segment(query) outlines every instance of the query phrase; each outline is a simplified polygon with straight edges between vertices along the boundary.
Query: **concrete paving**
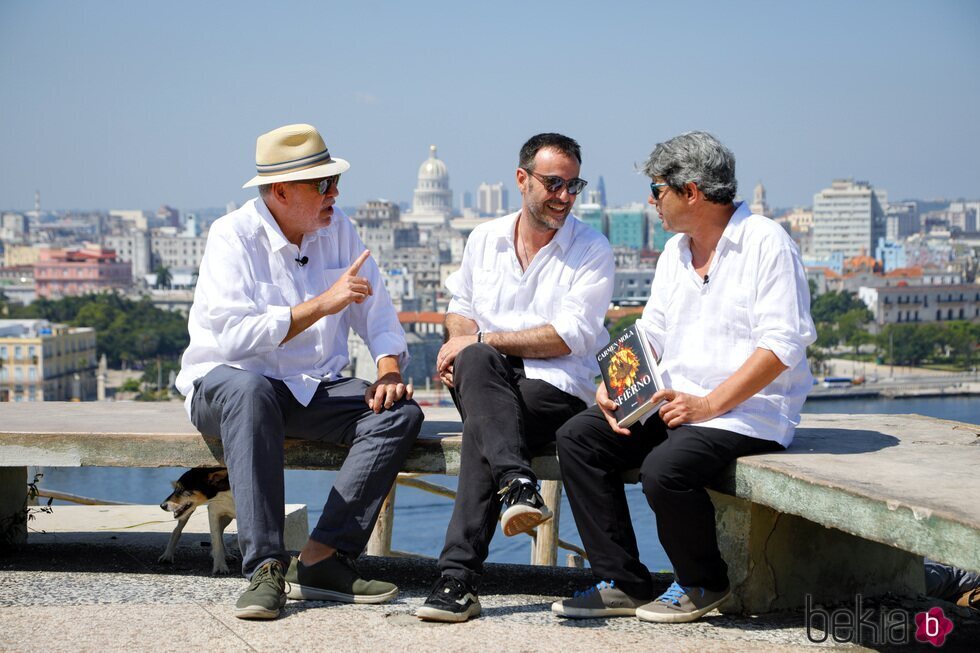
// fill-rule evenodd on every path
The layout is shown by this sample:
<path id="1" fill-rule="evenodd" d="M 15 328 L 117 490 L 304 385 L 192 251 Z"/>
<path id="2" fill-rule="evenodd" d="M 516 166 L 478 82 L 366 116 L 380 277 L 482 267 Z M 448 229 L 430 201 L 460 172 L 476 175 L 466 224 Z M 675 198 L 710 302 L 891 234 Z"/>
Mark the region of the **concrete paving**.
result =
<path id="1" fill-rule="evenodd" d="M 0 651 L 313 651 L 561 651 L 791 651 L 826 647 L 832 640 L 819 645 L 808 640 L 803 611 L 788 611 L 753 618 L 712 614 L 695 624 L 655 625 L 628 618 L 604 620 L 563 620 L 549 613 L 550 602 L 592 584 L 589 570 L 489 564 L 481 592 L 484 616 L 462 625 L 422 623 L 412 613 L 423 601 L 438 574 L 433 561 L 363 557 L 359 564 L 364 575 L 395 581 L 403 591 L 394 602 L 377 607 L 306 601 L 289 602 L 280 618 L 271 622 L 244 622 L 233 617 L 233 604 L 246 583 L 239 577 L 211 577 L 206 535 L 192 534 L 185 538 L 174 565 L 155 562 L 166 543 L 165 533 L 119 533 L 114 540 L 95 543 L 76 540 L 70 533 L 52 533 L 23 547 L 0 554 Z M 973 650 L 980 639 L 980 620 L 948 604 L 941 604 L 955 624 L 943 650 Z M 910 615 L 936 603 L 925 600 L 872 604 L 875 614 L 886 609 L 906 611 Z M 670 578 L 657 576 L 658 587 L 665 588 Z M 905 650 L 901 648 L 875 646 L 874 650 Z M 848 643 L 848 650 L 865 649 Z M 822 630 L 811 633 L 821 639 Z"/>

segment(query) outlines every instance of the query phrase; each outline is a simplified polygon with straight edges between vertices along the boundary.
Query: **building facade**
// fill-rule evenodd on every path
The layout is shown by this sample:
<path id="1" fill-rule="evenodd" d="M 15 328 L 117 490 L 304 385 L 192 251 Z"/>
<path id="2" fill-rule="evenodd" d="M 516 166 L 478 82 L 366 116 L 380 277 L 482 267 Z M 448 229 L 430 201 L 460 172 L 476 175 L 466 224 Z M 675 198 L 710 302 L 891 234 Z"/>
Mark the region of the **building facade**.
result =
<path id="1" fill-rule="evenodd" d="M 40 257 L 35 267 L 35 288 L 38 297 L 53 298 L 128 289 L 132 284 L 132 269 L 130 263 L 118 260 L 115 251 L 99 247 L 78 250 L 64 249 L 40 249 Z"/>
<path id="2" fill-rule="evenodd" d="M 885 214 L 878 193 L 868 182 L 845 179 L 833 180 L 831 188 L 825 189 L 814 195 L 811 256 L 818 259 L 824 259 L 839 251 L 846 258 L 873 252 L 879 238 L 885 236 Z"/>
<path id="3" fill-rule="evenodd" d="M 411 213 L 406 213 L 402 218 L 403 222 L 415 223 L 421 226 L 441 226 L 447 224 L 453 210 L 453 198 L 449 183 L 449 175 L 447 165 L 437 157 L 436 145 L 431 145 L 429 156 L 419 167 L 417 185 L 414 192 L 412 209 Z"/>
<path id="4" fill-rule="evenodd" d="M 879 325 L 903 323 L 934 323 L 961 320 L 980 322 L 980 285 L 970 284 L 953 284 L 949 285 L 894 286 L 873 288 L 863 287 L 858 290 L 858 296 L 868 307 L 874 316 L 875 323 Z"/>
<path id="5" fill-rule="evenodd" d="M 61 324 L 53 324 L 45 320 L 0 320 L 0 401 L 90 401 L 96 399 L 96 330 L 86 327 L 77 328 Z"/>

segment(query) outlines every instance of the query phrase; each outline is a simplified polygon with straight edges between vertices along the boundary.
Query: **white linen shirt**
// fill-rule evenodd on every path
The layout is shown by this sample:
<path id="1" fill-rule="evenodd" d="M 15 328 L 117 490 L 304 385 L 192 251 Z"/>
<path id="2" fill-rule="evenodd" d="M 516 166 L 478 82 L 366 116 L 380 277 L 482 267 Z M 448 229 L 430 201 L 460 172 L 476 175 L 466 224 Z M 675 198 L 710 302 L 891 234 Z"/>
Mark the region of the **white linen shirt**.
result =
<path id="1" fill-rule="evenodd" d="M 570 214 L 550 242 L 537 252 L 526 271 L 522 271 L 515 248 L 514 233 L 519 211 L 477 226 L 468 238 L 460 268 L 446 279 L 446 286 L 453 295 L 447 311 L 474 320 L 480 330 L 487 332 L 513 332 L 551 324 L 571 351 L 568 355 L 545 359 L 523 358 L 526 378 L 544 380 L 559 389 L 582 399 L 587 405 L 594 403 L 595 377 L 600 372 L 594 354 L 610 340 L 603 321 L 612 296 L 615 267 L 612 250 L 605 237 Z"/>
<path id="2" fill-rule="evenodd" d="M 813 381 L 806 358 L 806 347 L 817 338 L 809 310 L 810 300 L 807 280 L 797 247 L 781 227 L 768 218 L 751 213 L 746 203 L 739 203 L 718 244 L 705 281 L 694 271 L 688 235 L 678 234 L 669 240 L 658 262 L 650 297 L 639 323 L 660 358 L 667 388 L 704 397 L 739 369 L 757 348 L 769 350 L 787 367 L 773 382 L 728 412 L 699 424 L 788 445 L 792 440 L 802 406 Z"/>
<path id="3" fill-rule="evenodd" d="M 347 339 L 351 327 L 363 338 L 375 360 L 394 354 L 404 366 L 408 357 L 405 337 L 373 256 L 363 264 L 358 274 L 369 280 L 374 293 L 361 304 L 353 303 L 338 313 L 324 317 L 286 343 L 280 345 L 291 324 L 291 308 L 324 292 L 342 275 L 365 248 L 350 220 L 336 207 L 330 225 L 304 237 L 300 248 L 288 241 L 260 197 L 212 223 L 189 317 L 190 344 L 184 353 L 176 387 L 187 397 L 185 405 L 189 412 L 194 381 L 222 364 L 283 380 L 299 403 L 308 406 L 321 380 L 338 378 L 349 362 Z M 309 261 L 301 267 L 296 259 L 306 256 Z"/>

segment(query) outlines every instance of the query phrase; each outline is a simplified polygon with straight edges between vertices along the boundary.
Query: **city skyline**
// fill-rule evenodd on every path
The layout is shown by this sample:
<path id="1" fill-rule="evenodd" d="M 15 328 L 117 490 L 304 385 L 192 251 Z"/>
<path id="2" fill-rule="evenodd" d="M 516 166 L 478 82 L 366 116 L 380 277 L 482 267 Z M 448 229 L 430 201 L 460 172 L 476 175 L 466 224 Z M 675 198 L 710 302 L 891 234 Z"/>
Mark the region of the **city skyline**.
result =
<path id="1" fill-rule="evenodd" d="M 448 168 L 456 207 L 483 182 L 504 182 L 512 206 L 520 200 L 513 179 L 519 145 L 532 133 L 555 130 L 576 137 L 584 147 L 582 175 L 594 184 L 603 176 L 612 206 L 645 201 L 645 180 L 635 172 L 655 143 L 690 128 L 712 131 L 736 153 L 741 196 L 750 200 L 755 183 L 765 183 L 771 207 L 810 205 L 814 195 L 837 178 L 852 177 L 888 191 L 890 199 L 980 196 L 970 155 L 980 147 L 980 123 L 972 115 L 980 97 L 980 44 L 975 37 L 980 5 L 967 2 L 829 2 L 807 7 L 774 2 L 706 3 L 693 9 L 626 2 L 597 11 L 594 4 L 573 2 L 554 8 L 502 3 L 481 10 L 438 1 L 422 7 L 380 3 L 325 8 L 313 2 L 289 2 L 270 10 L 254 3 L 171 3 L 164 7 L 55 1 L 4 5 L 0 10 L 0 65 L 6 128 L 0 138 L 5 173 L 0 180 L 0 208 L 29 211 L 40 189 L 43 209 L 154 208 L 166 203 L 187 210 L 244 202 L 255 194 L 239 187 L 253 172 L 255 136 L 287 122 L 311 122 L 323 132 L 331 151 L 353 163 L 342 183 L 340 204 L 353 207 L 375 197 L 410 202 L 418 169 L 434 143 Z"/>

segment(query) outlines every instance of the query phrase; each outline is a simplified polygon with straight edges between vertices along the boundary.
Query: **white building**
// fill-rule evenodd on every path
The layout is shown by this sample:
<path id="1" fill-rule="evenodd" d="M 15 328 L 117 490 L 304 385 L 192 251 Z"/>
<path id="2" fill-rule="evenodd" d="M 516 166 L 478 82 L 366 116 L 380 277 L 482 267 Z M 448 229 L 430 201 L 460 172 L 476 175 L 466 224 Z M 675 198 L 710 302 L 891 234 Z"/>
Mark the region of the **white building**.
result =
<path id="1" fill-rule="evenodd" d="M 486 216 L 500 216 L 505 215 L 508 211 L 508 193 L 506 188 L 502 182 L 491 184 L 484 182 L 478 187 L 477 194 L 477 208 L 480 214 Z"/>
<path id="2" fill-rule="evenodd" d="M 765 216 L 771 218 L 770 208 L 767 202 L 766 195 L 766 190 L 761 180 L 754 189 L 753 200 L 750 206 L 752 213 Z"/>
<path id="3" fill-rule="evenodd" d="M 879 238 L 885 237 L 885 214 L 877 191 L 867 182 L 850 179 L 838 179 L 833 181 L 831 188 L 825 189 L 814 195 L 812 241 L 812 257 L 825 260 L 837 251 L 847 258 L 873 252 Z"/>
<path id="4" fill-rule="evenodd" d="M 419 167 L 417 187 L 414 192 L 412 211 L 401 216 L 403 222 L 413 223 L 423 226 L 445 226 L 452 215 L 452 192 L 449 186 L 449 174 L 445 163 L 436 157 L 436 146 L 431 144 L 429 156 Z"/>

